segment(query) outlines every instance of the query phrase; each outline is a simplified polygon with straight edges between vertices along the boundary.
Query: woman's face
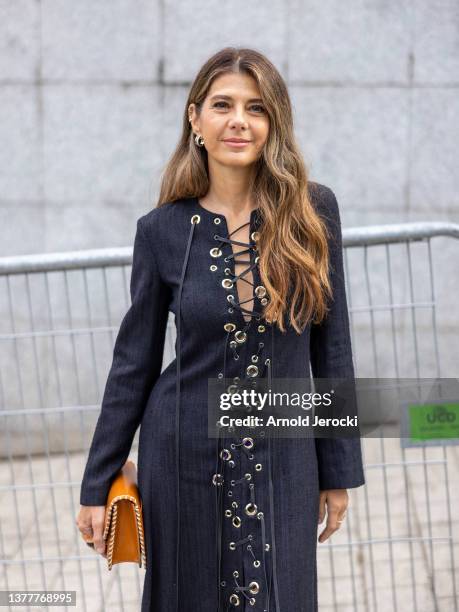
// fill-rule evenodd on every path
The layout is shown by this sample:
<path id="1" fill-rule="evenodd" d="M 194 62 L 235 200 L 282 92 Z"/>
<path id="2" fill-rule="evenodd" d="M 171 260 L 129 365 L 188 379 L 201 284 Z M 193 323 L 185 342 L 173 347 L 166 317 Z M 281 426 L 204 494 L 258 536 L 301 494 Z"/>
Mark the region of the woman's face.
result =
<path id="1" fill-rule="evenodd" d="M 237 73 L 227 73 L 215 79 L 202 106 L 201 114 L 198 118 L 193 103 L 189 109 L 192 119 L 191 125 L 194 133 L 204 137 L 204 145 L 210 158 L 223 165 L 232 166 L 247 166 L 253 164 L 260 156 L 268 136 L 269 128 L 269 118 L 266 110 L 261 100 L 260 92 L 256 81 L 250 75 Z M 225 140 L 234 138 L 249 141 L 244 144 L 238 145 L 233 145 Z"/>

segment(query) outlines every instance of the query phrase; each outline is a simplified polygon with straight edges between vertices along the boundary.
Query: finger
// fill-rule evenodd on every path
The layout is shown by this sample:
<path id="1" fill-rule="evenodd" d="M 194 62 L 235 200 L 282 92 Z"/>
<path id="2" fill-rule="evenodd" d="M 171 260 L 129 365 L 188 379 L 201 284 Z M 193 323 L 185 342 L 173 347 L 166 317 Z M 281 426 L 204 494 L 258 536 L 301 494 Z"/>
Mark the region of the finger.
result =
<path id="1" fill-rule="evenodd" d="M 340 513 L 342 512 L 341 506 L 328 506 L 327 519 L 327 523 L 325 528 L 319 536 L 318 541 L 322 542 L 329 538 L 332 534 L 340 528 L 340 523 L 338 522 Z"/>
<path id="2" fill-rule="evenodd" d="M 101 554 L 105 552 L 105 542 L 103 538 L 103 523 L 96 523 L 94 526 L 94 535 L 93 539 L 96 551 Z"/>
<path id="3" fill-rule="evenodd" d="M 88 544 L 92 544 L 93 542 L 93 538 L 92 534 L 82 534 L 82 537 L 84 541 Z"/>
<path id="4" fill-rule="evenodd" d="M 332 521 L 328 518 L 326 526 L 319 536 L 318 541 L 322 542 L 329 538 L 333 533 L 339 529 L 339 524 L 335 522 L 337 521 Z"/>
<path id="5" fill-rule="evenodd" d="M 343 513 L 343 511 L 340 507 L 336 508 L 336 507 L 329 510 L 327 520 L 327 526 L 332 529 L 335 530 L 339 529 L 341 523 L 339 522 L 341 521 L 340 517 Z"/>
<path id="6" fill-rule="evenodd" d="M 103 539 L 99 539 L 98 541 L 94 540 L 94 547 L 97 552 L 101 554 L 104 554 L 105 552 L 105 542 Z"/>
<path id="7" fill-rule="evenodd" d="M 320 534 L 318 540 L 321 543 L 325 541 L 334 533 L 335 529 L 329 528 L 331 527 L 326 527 Z"/>
<path id="8" fill-rule="evenodd" d="M 319 511 L 318 524 L 322 523 L 325 517 L 325 508 L 326 494 L 322 493 L 320 493 L 319 500 Z"/>

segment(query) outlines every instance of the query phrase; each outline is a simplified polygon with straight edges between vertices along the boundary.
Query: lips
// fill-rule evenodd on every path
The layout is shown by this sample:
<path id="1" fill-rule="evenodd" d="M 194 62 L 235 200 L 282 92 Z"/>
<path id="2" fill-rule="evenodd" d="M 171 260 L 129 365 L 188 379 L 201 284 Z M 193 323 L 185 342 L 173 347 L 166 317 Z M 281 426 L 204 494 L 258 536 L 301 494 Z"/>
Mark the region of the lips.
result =
<path id="1" fill-rule="evenodd" d="M 244 139 L 232 138 L 230 139 L 224 139 L 224 142 L 244 143 L 247 143 L 251 141 L 249 141 Z"/>

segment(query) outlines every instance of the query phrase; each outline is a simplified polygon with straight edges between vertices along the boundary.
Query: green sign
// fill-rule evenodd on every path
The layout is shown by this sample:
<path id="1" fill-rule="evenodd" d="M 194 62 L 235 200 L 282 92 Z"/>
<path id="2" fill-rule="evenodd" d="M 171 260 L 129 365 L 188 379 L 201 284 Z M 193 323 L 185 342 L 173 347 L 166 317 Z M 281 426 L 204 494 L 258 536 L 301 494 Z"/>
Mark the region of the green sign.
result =
<path id="1" fill-rule="evenodd" d="M 439 404 L 408 405 L 409 424 L 410 438 L 411 442 L 459 438 L 459 403 L 443 403 Z"/>

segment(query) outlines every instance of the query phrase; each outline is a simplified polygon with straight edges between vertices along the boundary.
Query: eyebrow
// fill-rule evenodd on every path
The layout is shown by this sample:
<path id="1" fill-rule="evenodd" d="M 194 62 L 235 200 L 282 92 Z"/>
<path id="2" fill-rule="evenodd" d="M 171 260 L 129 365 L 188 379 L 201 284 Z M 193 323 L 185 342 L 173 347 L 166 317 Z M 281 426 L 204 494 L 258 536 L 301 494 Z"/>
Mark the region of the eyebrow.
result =
<path id="1" fill-rule="evenodd" d="M 213 96 L 209 99 L 212 100 L 218 98 L 222 98 L 228 100 L 232 100 L 232 97 L 227 95 L 221 94 L 217 94 Z M 264 101 L 260 98 L 252 98 L 248 100 L 246 101 L 248 102 L 262 102 Z"/>

